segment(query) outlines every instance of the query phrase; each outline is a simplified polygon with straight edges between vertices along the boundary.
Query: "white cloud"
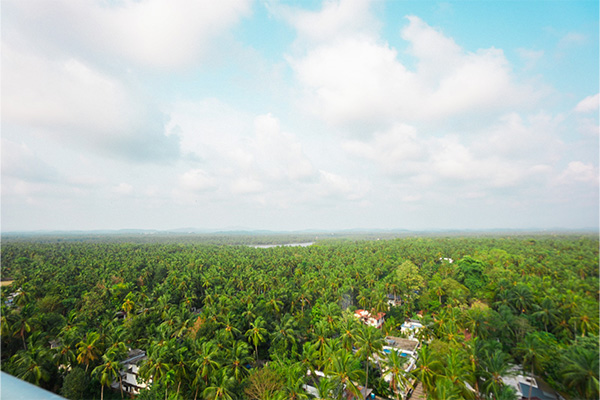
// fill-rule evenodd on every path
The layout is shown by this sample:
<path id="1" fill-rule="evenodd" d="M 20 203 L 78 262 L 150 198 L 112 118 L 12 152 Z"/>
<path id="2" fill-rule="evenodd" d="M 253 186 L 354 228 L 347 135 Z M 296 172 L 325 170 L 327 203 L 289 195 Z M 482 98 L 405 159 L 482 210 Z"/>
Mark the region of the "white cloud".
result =
<path id="1" fill-rule="evenodd" d="M 379 28 L 379 22 L 373 18 L 369 10 L 374 0 L 325 0 L 322 9 L 318 11 L 309 11 L 282 6 L 278 6 L 275 11 L 280 12 L 297 31 L 301 41 L 315 42 L 336 40 L 338 38 L 359 32 L 367 33 L 373 33 Z"/>
<path id="2" fill-rule="evenodd" d="M 568 48 L 574 46 L 583 44 L 586 40 L 586 36 L 580 33 L 574 32 L 570 32 L 566 34 L 560 39 L 560 40 L 557 46 L 560 48 Z"/>
<path id="3" fill-rule="evenodd" d="M 281 131 L 278 120 L 269 114 L 256 117 L 254 123 L 256 138 L 256 160 L 260 168 L 269 176 L 276 180 L 284 179 L 292 181 L 306 179 L 314 175 L 316 171 L 304 153 L 301 144 L 292 134 Z"/>
<path id="4" fill-rule="evenodd" d="M 524 68 L 527 70 L 533 69 L 537 64 L 544 56 L 544 50 L 535 50 L 520 48 L 517 49 L 517 53 L 524 63 Z"/>
<path id="5" fill-rule="evenodd" d="M 52 47 L 72 48 L 84 53 L 93 48 L 95 53 L 110 57 L 115 56 L 138 65 L 160 68 L 178 68 L 198 61 L 212 44 L 213 40 L 222 35 L 242 17 L 250 12 L 250 0 L 224 0 L 212 2 L 201 2 L 190 0 L 124 0 L 116 2 L 55 0 L 51 2 L 43 1 L 3 1 L 3 9 L 17 16 L 22 25 L 17 28 L 23 31 L 37 43 L 48 41 Z"/>
<path id="6" fill-rule="evenodd" d="M 157 161 L 177 157 L 179 150 L 176 136 L 165 136 L 162 115 L 155 107 L 117 80 L 72 57 L 62 60 L 49 60 L 36 55 L 20 52 L 3 43 L 2 60 L 3 73 L 11 79 L 3 79 L 2 98 L 11 100 L 3 102 L 2 117 L 4 121 L 28 128 L 28 135 L 50 136 L 67 145 L 76 146 L 109 156 L 141 161 Z"/>
<path id="7" fill-rule="evenodd" d="M 581 113 L 598 112 L 600 100 L 600 94 L 596 94 L 587 97 L 578 103 L 575 108 L 575 112 Z"/>
<path id="8" fill-rule="evenodd" d="M 558 160 L 562 151 L 564 151 L 564 144 L 560 139 L 559 133 L 561 124 L 564 119 L 561 115 L 553 116 L 543 112 L 527 116 L 526 119 L 516 112 L 512 112 L 500 117 L 488 127 L 476 133 L 477 137 L 472 149 L 486 157 L 498 156 L 511 160 L 529 160 L 529 162 L 554 162 Z"/>
<path id="9" fill-rule="evenodd" d="M 288 58 L 297 78 L 305 90 L 307 107 L 330 124 L 341 126 L 350 131 L 357 128 L 372 131 L 387 127 L 396 121 L 413 122 L 438 120 L 453 116 L 485 112 L 498 113 L 514 106 L 527 106 L 539 96 L 532 88 L 517 83 L 510 66 L 502 51 L 494 48 L 481 49 L 474 53 L 464 51 L 455 42 L 416 17 L 410 16 L 408 25 L 402 31 L 403 38 L 410 43 L 410 52 L 417 60 L 417 67 L 415 71 L 408 70 L 400 61 L 396 50 L 371 35 L 356 34 L 321 44 L 309 49 L 306 54 Z"/>
<path id="10" fill-rule="evenodd" d="M 559 175 L 557 179 L 557 183 L 562 184 L 585 183 L 589 183 L 593 184 L 597 186 L 599 182 L 598 169 L 591 164 L 586 164 L 582 162 L 578 161 L 574 161 L 569 163 L 566 169 Z"/>
<path id="11" fill-rule="evenodd" d="M 369 185 L 365 182 L 361 182 L 356 179 L 352 179 L 330 172 L 321 170 L 319 173 L 319 179 L 318 186 L 316 190 L 319 197 L 331 197 L 340 199 L 356 201 L 365 197 L 370 189 Z"/>
<path id="12" fill-rule="evenodd" d="M 553 119 L 543 115 L 531 117 L 527 125 L 517 114 L 510 114 L 499 119 L 499 123 L 491 129 L 465 137 L 451 134 L 438 137 L 424 135 L 412 126 L 401 124 L 396 125 L 387 131 L 375 133 L 372 138 L 361 140 L 351 140 L 344 143 L 343 148 L 349 155 L 368 160 L 376 164 L 387 176 L 391 181 L 417 188 L 432 190 L 446 188 L 453 191 L 457 184 L 464 185 L 475 184 L 481 188 L 502 188 L 513 187 L 545 179 L 551 175 L 552 171 L 550 165 L 556 161 L 562 145 L 557 138 L 556 125 L 561 118 Z"/>
<path id="13" fill-rule="evenodd" d="M 259 181 L 252 177 L 241 177 L 234 180 L 231 184 L 230 189 L 233 194 L 255 194 L 264 191 L 264 185 Z"/>
<path id="14" fill-rule="evenodd" d="M 210 176 L 207 172 L 201 169 L 193 169 L 186 172 L 180 176 L 179 180 L 181 185 L 186 189 L 195 192 L 202 192 L 214 188 L 216 183 L 214 178 Z"/>
<path id="15" fill-rule="evenodd" d="M 122 182 L 117 185 L 113 186 L 111 190 L 113 194 L 122 195 L 128 195 L 132 194 L 134 190 L 133 186 L 127 183 Z"/>
<path id="16" fill-rule="evenodd" d="M 24 181 L 35 182 L 50 182 L 57 181 L 59 177 L 58 171 L 52 166 L 43 161 L 28 145 L 22 142 L 18 143 L 4 138 L 0 138 L 1 148 L 2 177 L 5 178 L 10 176 Z"/>
<path id="17" fill-rule="evenodd" d="M 386 173 L 404 175 L 418 172 L 420 163 L 427 152 L 425 143 L 418 139 L 416 128 L 405 124 L 397 124 L 388 131 L 380 133 L 376 133 L 371 141 L 367 142 L 355 140 L 351 140 L 343 144 L 343 148 L 350 154 L 371 160 L 377 163 Z"/>

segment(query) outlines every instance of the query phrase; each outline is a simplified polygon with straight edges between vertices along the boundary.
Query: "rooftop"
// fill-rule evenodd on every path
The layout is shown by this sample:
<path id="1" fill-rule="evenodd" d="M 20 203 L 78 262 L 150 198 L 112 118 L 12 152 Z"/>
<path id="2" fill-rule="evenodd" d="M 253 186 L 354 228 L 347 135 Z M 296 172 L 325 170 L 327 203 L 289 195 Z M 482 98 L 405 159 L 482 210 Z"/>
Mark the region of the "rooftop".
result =
<path id="1" fill-rule="evenodd" d="M 419 345 L 419 341 L 414 339 L 409 339 L 390 336 L 386 336 L 386 341 L 389 346 L 392 347 L 413 352 L 416 350 Z"/>

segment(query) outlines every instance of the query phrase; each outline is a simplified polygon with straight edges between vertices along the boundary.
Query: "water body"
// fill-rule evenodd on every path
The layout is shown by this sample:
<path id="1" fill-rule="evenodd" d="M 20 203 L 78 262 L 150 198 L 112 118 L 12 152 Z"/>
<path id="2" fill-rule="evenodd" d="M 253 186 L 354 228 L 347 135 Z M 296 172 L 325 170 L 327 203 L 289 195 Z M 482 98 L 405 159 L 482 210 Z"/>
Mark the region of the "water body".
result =
<path id="1" fill-rule="evenodd" d="M 298 243 L 278 244 L 258 245 L 252 245 L 249 247 L 260 248 L 269 248 L 282 246 L 283 247 L 307 247 L 315 243 L 313 242 L 307 242 L 303 243 Z"/>

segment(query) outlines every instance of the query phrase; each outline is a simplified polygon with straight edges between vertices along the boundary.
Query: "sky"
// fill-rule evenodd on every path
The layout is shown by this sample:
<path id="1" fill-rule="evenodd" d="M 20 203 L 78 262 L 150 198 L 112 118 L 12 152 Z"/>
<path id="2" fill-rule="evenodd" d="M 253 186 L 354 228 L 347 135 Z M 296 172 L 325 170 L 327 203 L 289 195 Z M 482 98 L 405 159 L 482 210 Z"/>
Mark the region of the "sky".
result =
<path id="1" fill-rule="evenodd" d="M 599 224 L 599 1 L 439 1 L 327 0 L 323 1 L 231 0 L 209 1 L 182 0 L 3 0 L 1 7 L 1 202 L 1 231 L 128 229 L 262 229 L 291 231 L 309 229 L 597 229 Z"/>

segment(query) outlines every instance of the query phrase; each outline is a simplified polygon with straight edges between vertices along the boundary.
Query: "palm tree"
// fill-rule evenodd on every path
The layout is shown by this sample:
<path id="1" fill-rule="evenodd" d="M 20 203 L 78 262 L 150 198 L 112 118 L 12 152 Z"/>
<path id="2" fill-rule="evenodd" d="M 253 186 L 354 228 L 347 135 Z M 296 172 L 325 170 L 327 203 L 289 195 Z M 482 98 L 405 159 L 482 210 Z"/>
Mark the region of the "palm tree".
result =
<path id="1" fill-rule="evenodd" d="M 553 323 L 558 320 L 559 316 L 559 311 L 556 306 L 553 300 L 548 297 L 544 297 L 540 305 L 535 305 L 536 311 L 531 315 L 542 322 L 544 326 L 545 331 L 548 332 L 548 325 Z"/>
<path id="2" fill-rule="evenodd" d="M 182 382 L 188 377 L 189 361 L 186 357 L 187 351 L 188 351 L 187 347 L 182 347 L 175 350 L 175 355 L 172 366 L 172 371 L 173 369 L 175 379 L 178 381 L 177 391 L 176 398 L 179 394 Z"/>
<path id="3" fill-rule="evenodd" d="M 77 357 L 73 348 L 72 344 L 67 342 L 68 343 L 63 343 L 60 347 L 56 349 L 54 356 L 56 366 L 60 368 L 59 369 L 63 368 L 68 371 L 75 363 L 77 359 Z"/>
<path id="4" fill-rule="evenodd" d="M 326 377 L 321 377 L 315 385 L 318 392 L 318 397 L 322 399 L 329 399 L 332 393 L 336 386 L 334 380 L 330 378 Z"/>
<path id="5" fill-rule="evenodd" d="M 430 280 L 428 284 L 430 290 L 434 292 L 438 297 L 438 300 L 441 307 L 442 304 L 442 297 L 445 293 L 443 283 L 440 277 L 434 277 L 434 279 Z"/>
<path id="6" fill-rule="evenodd" d="M 445 362 L 443 375 L 452 382 L 453 387 L 459 391 L 458 393 L 464 398 L 473 397 L 473 393 L 467 389 L 465 382 L 472 377 L 470 370 L 465 358 L 462 357 L 462 353 L 455 348 L 451 348 L 450 352 L 447 355 Z"/>
<path id="7" fill-rule="evenodd" d="M 81 341 L 77 345 L 77 361 L 81 364 L 86 364 L 86 372 L 88 369 L 90 363 L 98 359 L 102 353 L 100 347 L 100 334 L 96 332 L 90 332 L 86 335 L 86 339 Z"/>
<path id="8" fill-rule="evenodd" d="M 332 362 L 325 372 L 329 375 L 336 386 L 335 394 L 338 399 L 344 398 L 345 390 L 349 391 L 354 395 L 360 398 L 361 394 L 360 390 L 354 382 L 358 381 L 362 378 L 362 373 L 360 363 L 351 352 L 341 348 L 332 355 Z"/>
<path id="9" fill-rule="evenodd" d="M 240 330 L 236 327 L 232 321 L 234 317 L 233 313 L 227 313 L 223 318 L 223 322 L 221 323 L 223 326 L 226 333 L 226 335 L 230 340 L 234 339 L 236 334 L 241 334 Z"/>
<path id="10" fill-rule="evenodd" d="M 575 389 L 582 397 L 590 399 L 599 397 L 599 361 L 597 352 L 578 347 L 574 347 L 570 353 L 564 357 L 565 368 L 562 371 L 562 376 L 567 387 Z"/>
<path id="11" fill-rule="evenodd" d="M 203 393 L 204 398 L 208 400 L 215 400 L 219 399 L 228 400 L 233 400 L 234 393 L 231 390 L 235 384 L 235 380 L 234 377 L 229 377 L 225 370 L 219 370 L 217 374 L 213 375 L 210 386 L 207 386 Z"/>
<path id="12" fill-rule="evenodd" d="M 344 312 L 341 321 L 339 329 L 340 328 L 342 345 L 345 349 L 350 351 L 354 345 L 356 338 L 356 333 L 359 331 L 360 327 L 359 323 L 355 317 L 349 312 Z"/>
<path id="13" fill-rule="evenodd" d="M 250 363 L 252 360 L 248 353 L 248 346 L 246 342 L 242 341 L 233 341 L 231 348 L 227 352 L 225 365 L 228 371 L 230 371 L 238 382 L 241 382 L 242 378 L 247 374 L 247 370 L 246 365 Z"/>
<path id="14" fill-rule="evenodd" d="M 297 336 L 296 327 L 296 322 L 290 314 L 286 314 L 282 320 L 275 328 L 271 336 L 272 345 L 277 348 L 284 353 L 288 352 L 288 348 L 291 348 L 292 353 L 296 353 L 296 334 Z"/>
<path id="15" fill-rule="evenodd" d="M 128 295 L 124 301 L 121 307 L 125 312 L 127 316 L 127 318 L 130 318 L 130 314 L 131 312 L 134 308 L 135 304 Z"/>
<path id="16" fill-rule="evenodd" d="M 335 323 L 341 314 L 341 310 L 337 303 L 330 303 L 325 304 L 321 306 L 321 312 L 322 310 L 324 320 L 327 322 L 329 329 L 333 329 Z"/>
<path id="17" fill-rule="evenodd" d="M 203 342 L 198 349 L 196 347 L 195 356 L 196 358 L 192 366 L 196 370 L 195 377 L 192 384 L 196 389 L 195 394 L 195 400 L 202 382 L 207 387 L 209 378 L 213 372 L 220 368 L 221 364 L 218 362 L 219 352 L 216 345 L 212 342 Z"/>
<path id="18" fill-rule="evenodd" d="M 35 343 L 31 339 L 27 350 L 19 350 L 15 355 L 10 358 L 15 367 L 15 375 L 19 378 L 32 383 L 39 385 L 41 381 L 48 381 L 50 377 L 48 368 L 51 364 L 51 356 L 49 350 L 42 346 L 41 346 L 39 342 Z"/>
<path id="19" fill-rule="evenodd" d="M 358 348 L 357 355 L 365 360 L 365 372 L 366 376 L 365 385 L 366 390 L 368 387 L 368 379 L 369 375 L 368 371 L 369 363 L 369 359 L 374 356 L 378 356 L 382 354 L 383 346 L 385 342 L 381 331 L 365 324 L 364 328 L 359 331 L 357 336 L 356 345 Z"/>
<path id="20" fill-rule="evenodd" d="M 533 297 L 531 292 L 531 288 L 525 284 L 519 283 L 509 291 L 509 305 L 519 314 L 526 312 L 529 308 L 532 303 Z"/>
<path id="21" fill-rule="evenodd" d="M 147 380 L 152 379 L 153 382 L 159 382 L 167 373 L 171 369 L 171 365 L 167 361 L 165 353 L 165 347 L 153 342 L 150 347 L 147 354 L 147 359 L 142 364 L 139 372 L 141 377 Z"/>
<path id="22" fill-rule="evenodd" d="M 507 355 L 498 348 L 494 353 L 484 352 L 485 355 L 482 359 L 482 368 L 483 366 L 485 380 L 482 386 L 482 388 L 486 394 L 493 395 L 495 399 L 499 394 L 503 385 L 502 376 L 506 376 L 510 368 Z"/>
<path id="23" fill-rule="evenodd" d="M 321 365 L 324 361 L 325 355 L 325 342 L 330 333 L 326 322 L 321 320 L 314 326 L 314 333 L 315 339 L 314 339 L 319 356 L 319 362 Z"/>
<path id="24" fill-rule="evenodd" d="M 435 399 L 446 400 L 463 400 L 464 398 L 461 394 L 459 389 L 453 384 L 452 380 L 446 377 L 441 377 L 443 378 L 437 380 L 434 388 L 431 394 L 431 398 Z"/>
<path id="25" fill-rule="evenodd" d="M 29 333 L 32 329 L 31 327 L 30 320 L 26 317 L 24 313 L 25 309 L 21 309 L 23 310 L 13 312 L 9 315 L 9 319 L 10 323 L 5 324 L 6 328 L 4 329 L 12 328 L 13 336 L 15 337 L 19 336 L 21 338 L 23 345 L 23 349 L 27 351 L 27 346 L 25 338 L 25 333 Z"/>
<path id="26" fill-rule="evenodd" d="M 250 321 L 254 320 L 258 317 L 257 316 L 256 314 L 257 310 L 254 304 L 255 303 L 250 302 L 246 304 L 246 309 L 242 312 L 242 316 L 246 322 L 246 323 L 250 323 Z"/>
<path id="27" fill-rule="evenodd" d="M 285 379 L 285 386 L 287 394 L 286 399 L 293 400 L 305 400 L 309 398 L 303 387 L 306 376 L 306 370 L 300 361 L 292 364 L 286 363 L 287 364 L 280 363 L 281 367 L 281 372 Z"/>
<path id="28" fill-rule="evenodd" d="M 442 366 L 439 360 L 436 359 L 433 354 L 430 353 L 427 346 L 423 346 L 418 352 L 418 360 L 416 366 L 412 373 L 423 385 L 423 387 L 425 394 L 433 387 L 434 380 Z"/>
<path id="29" fill-rule="evenodd" d="M 540 367 L 543 361 L 545 361 L 546 355 L 546 350 L 536 332 L 532 334 L 528 334 L 523 341 L 516 349 L 523 354 L 523 367 L 530 366 L 531 370 L 531 378 L 533 379 L 534 370 Z M 528 398 L 531 399 L 532 386 L 530 384 Z"/>
<path id="30" fill-rule="evenodd" d="M 127 353 L 127 347 L 125 343 L 127 340 L 127 331 L 123 325 L 119 325 L 115 327 L 110 324 L 108 332 L 105 336 L 104 340 L 106 348 L 106 352 L 113 352 L 118 358 L 122 359 L 126 357 Z"/>
<path id="31" fill-rule="evenodd" d="M 122 368 L 122 364 L 119 362 L 113 359 L 114 355 L 109 353 L 102 356 L 103 363 L 97 367 L 92 371 L 92 375 L 97 376 L 101 384 L 101 400 L 103 400 L 103 392 L 104 386 L 110 386 L 113 381 L 118 380 L 121 391 L 121 396 L 123 397 L 120 371 Z"/>
<path id="32" fill-rule="evenodd" d="M 267 331 L 264 327 L 266 323 L 264 319 L 260 316 L 256 318 L 255 322 L 250 324 L 251 328 L 246 331 L 245 336 L 254 344 L 255 348 L 255 356 L 257 362 L 258 360 L 258 355 L 257 348 L 258 344 L 264 342 Z"/>
<path id="33" fill-rule="evenodd" d="M 382 375 L 383 377 L 390 376 L 390 391 L 396 394 L 398 400 L 400 399 L 401 393 L 406 393 L 406 389 L 410 384 L 405 371 L 404 366 L 406 359 L 398 355 L 397 351 L 391 351 L 387 356 L 384 366 L 384 371 Z"/>
<path id="34" fill-rule="evenodd" d="M 581 337 L 585 337 L 588 332 L 597 333 L 598 331 L 597 314 L 598 312 L 591 307 L 581 307 L 578 311 L 576 316 L 574 316 L 570 319 L 575 327 L 578 327 L 581 333 Z"/>

